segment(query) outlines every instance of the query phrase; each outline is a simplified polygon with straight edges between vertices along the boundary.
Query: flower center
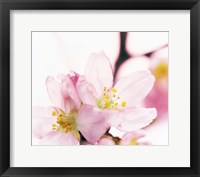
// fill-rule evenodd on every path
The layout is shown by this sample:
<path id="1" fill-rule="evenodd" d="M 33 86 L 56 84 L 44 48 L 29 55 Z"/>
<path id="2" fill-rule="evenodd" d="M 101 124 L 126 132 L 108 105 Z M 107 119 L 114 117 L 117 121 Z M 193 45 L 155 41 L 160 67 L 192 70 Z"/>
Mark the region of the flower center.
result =
<path id="1" fill-rule="evenodd" d="M 77 112 L 76 111 L 68 113 L 66 113 L 59 109 L 56 109 L 56 110 L 52 112 L 52 116 L 56 117 L 56 121 L 53 125 L 52 123 L 52 130 L 54 131 L 58 131 L 60 130 L 65 132 L 66 133 L 71 132 L 76 138 L 80 140 L 80 135 L 77 128 L 76 121 Z"/>
<path id="2" fill-rule="evenodd" d="M 105 87 L 103 89 L 103 94 L 101 98 L 97 100 L 97 104 L 100 109 L 107 109 L 109 110 L 114 109 L 112 110 L 117 110 L 121 107 L 122 109 L 122 107 L 126 107 L 126 101 L 121 101 L 119 96 L 117 96 L 117 90 L 116 88 L 108 89 Z"/>
<path id="3" fill-rule="evenodd" d="M 75 123 L 75 118 L 77 113 L 75 112 L 69 113 L 71 114 L 66 114 L 61 110 L 55 110 L 57 111 L 53 111 L 52 114 L 54 117 L 58 117 L 56 119 L 56 123 L 52 124 L 52 130 L 62 130 L 66 132 L 67 133 L 72 130 L 73 127 Z"/>

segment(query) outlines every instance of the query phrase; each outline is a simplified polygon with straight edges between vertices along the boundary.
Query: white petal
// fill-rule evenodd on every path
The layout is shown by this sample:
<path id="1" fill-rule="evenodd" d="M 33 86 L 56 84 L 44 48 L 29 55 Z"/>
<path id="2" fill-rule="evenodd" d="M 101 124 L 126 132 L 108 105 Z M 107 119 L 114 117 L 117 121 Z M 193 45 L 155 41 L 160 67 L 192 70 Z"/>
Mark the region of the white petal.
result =
<path id="1" fill-rule="evenodd" d="M 100 137 L 104 135 L 107 130 L 108 130 L 109 126 L 107 122 L 107 115 L 108 115 L 107 111 L 101 110 L 97 108 L 91 106 L 85 105 L 83 105 L 79 111 L 78 115 L 77 116 L 77 126 L 80 131 L 85 138 L 86 138 L 88 142 L 93 143 L 94 143 L 99 140 Z"/>
<path id="2" fill-rule="evenodd" d="M 126 77 L 122 78 L 118 81 L 114 87 L 117 89 L 117 94 L 120 98 L 121 103 L 122 102 L 126 102 L 126 106 L 128 107 L 132 107 L 137 105 L 143 99 L 144 99 L 151 90 L 153 86 L 155 81 L 155 77 L 148 71 L 137 71 L 139 72 L 134 72 L 134 73 Z"/>
<path id="3" fill-rule="evenodd" d="M 33 107 L 32 112 L 32 137 L 35 138 L 39 138 L 39 139 L 43 137 L 48 134 L 48 133 L 52 131 L 52 124 L 56 123 L 56 118 L 52 116 L 52 112 L 56 110 L 52 107 L 45 108 L 43 107 Z"/>
<path id="4" fill-rule="evenodd" d="M 82 77 L 80 78 L 79 78 L 76 86 L 78 94 L 83 104 L 92 105 L 96 105 L 97 103 L 95 96 L 96 98 L 97 96 L 96 92 L 94 88 L 91 84 L 90 84 Z"/>
<path id="5" fill-rule="evenodd" d="M 135 131 L 143 128 L 147 126 L 156 118 L 157 114 L 157 112 L 155 108 L 128 108 L 121 112 L 121 116 L 123 117 L 123 120 L 116 128 L 122 131 L 126 131 L 130 132 L 131 131 Z"/>
<path id="6" fill-rule="evenodd" d="M 94 86 L 99 96 L 102 94 L 103 90 L 104 87 L 111 88 L 113 84 L 113 73 L 111 65 L 108 57 L 102 52 L 98 54 L 96 53 L 91 54 L 91 55 L 86 66 L 85 76 L 87 80 L 88 81 Z"/>
<path id="7" fill-rule="evenodd" d="M 77 139 L 70 133 L 66 133 L 63 131 L 53 131 L 51 132 L 46 136 L 40 140 L 40 145 L 79 145 L 79 143 Z"/>
<path id="8" fill-rule="evenodd" d="M 47 76 L 46 83 L 47 91 L 50 99 L 54 106 L 58 107 L 63 110 L 65 110 L 64 97 L 62 92 L 61 83 L 60 83 L 53 78 L 54 77 L 49 76 L 48 78 Z"/>

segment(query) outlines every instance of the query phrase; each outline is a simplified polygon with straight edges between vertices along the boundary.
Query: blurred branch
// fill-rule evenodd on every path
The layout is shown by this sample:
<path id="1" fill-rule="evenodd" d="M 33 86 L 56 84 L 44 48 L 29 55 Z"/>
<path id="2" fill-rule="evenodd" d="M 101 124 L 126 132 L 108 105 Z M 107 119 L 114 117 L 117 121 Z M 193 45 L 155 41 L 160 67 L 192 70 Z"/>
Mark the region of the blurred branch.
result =
<path id="1" fill-rule="evenodd" d="M 151 57 L 151 55 L 159 50 L 163 49 L 169 46 L 167 45 L 169 44 L 166 44 L 152 51 L 142 55 L 143 56 Z"/>

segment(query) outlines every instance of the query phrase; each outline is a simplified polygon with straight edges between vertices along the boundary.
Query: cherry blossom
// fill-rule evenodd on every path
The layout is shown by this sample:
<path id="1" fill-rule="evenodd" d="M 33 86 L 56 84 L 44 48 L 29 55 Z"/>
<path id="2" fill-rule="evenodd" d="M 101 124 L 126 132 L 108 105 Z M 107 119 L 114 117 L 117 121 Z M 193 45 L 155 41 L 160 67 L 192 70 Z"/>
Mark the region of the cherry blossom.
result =
<path id="1" fill-rule="evenodd" d="M 151 90 L 154 84 L 155 79 L 151 72 L 147 70 L 135 72 L 126 77 L 120 78 L 115 84 L 113 81 L 113 73 L 111 65 L 107 56 L 102 52 L 98 54 L 96 53 L 92 53 L 86 66 L 85 75 L 79 78 L 76 86 L 78 94 L 84 106 L 78 119 L 84 119 L 84 117 L 90 118 L 94 117 L 99 120 L 107 120 L 110 126 L 114 126 L 121 131 L 129 132 L 133 131 L 138 130 L 149 125 L 157 116 L 157 112 L 155 108 L 144 108 L 139 106 L 140 102 L 144 99 Z"/>

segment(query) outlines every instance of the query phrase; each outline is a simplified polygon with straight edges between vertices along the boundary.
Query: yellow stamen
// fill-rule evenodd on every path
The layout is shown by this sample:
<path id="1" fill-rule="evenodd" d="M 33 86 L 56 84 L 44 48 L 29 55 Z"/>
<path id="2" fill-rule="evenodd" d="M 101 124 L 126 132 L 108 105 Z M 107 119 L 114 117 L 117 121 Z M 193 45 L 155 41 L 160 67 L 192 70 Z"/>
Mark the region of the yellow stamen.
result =
<path id="1" fill-rule="evenodd" d="M 99 108 L 103 109 L 107 109 L 109 110 L 114 109 L 112 110 L 117 110 L 119 109 L 118 104 L 121 104 L 122 107 L 125 107 L 126 106 L 126 102 L 125 101 L 118 103 L 117 98 L 119 101 L 120 97 L 116 94 L 117 90 L 118 89 L 114 88 L 109 89 L 105 87 L 103 89 L 104 91 L 102 97 L 97 100 L 97 104 Z"/>
<path id="2" fill-rule="evenodd" d="M 116 88 L 112 88 L 112 92 L 115 93 L 117 92 L 117 89 Z"/>
<path id="3" fill-rule="evenodd" d="M 121 104 L 122 107 L 125 107 L 126 106 L 126 102 L 124 100 Z"/>
<path id="4" fill-rule="evenodd" d="M 63 132 L 68 133 L 70 131 L 80 142 L 80 136 L 79 132 L 77 128 L 76 121 L 75 119 L 77 115 L 77 112 L 75 110 L 70 112 L 71 113 L 66 113 L 59 109 L 56 109 L 55 111 L 51 113 L 53 116 L 57 116 L 56 117 L 55 123 L 53 123 L 50 129 L 53 131 L 65 131 Z"/>
<path id="5" fill-rule="evenodd" d="M 54 110 L 52 113 L 52 116 L 56 116 L 56 112 Z"/>

